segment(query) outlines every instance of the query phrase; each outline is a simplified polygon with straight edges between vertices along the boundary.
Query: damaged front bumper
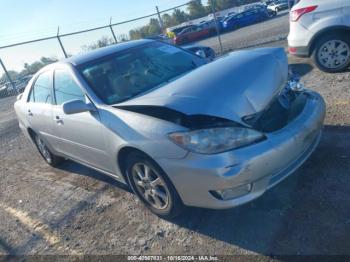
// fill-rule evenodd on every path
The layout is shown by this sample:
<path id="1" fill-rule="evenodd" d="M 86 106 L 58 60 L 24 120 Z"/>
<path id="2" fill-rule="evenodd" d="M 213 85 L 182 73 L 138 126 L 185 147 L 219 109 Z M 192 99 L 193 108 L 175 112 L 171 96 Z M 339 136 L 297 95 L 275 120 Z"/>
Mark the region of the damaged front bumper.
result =
<path id="1" fill-rule="evenodd" d="M 301 113 L 294 119 L 281 129 L 266 134 L 267 139 L 254 145 L 214 155 L 206 155 L 191 153 L 184 159 L 160 159 L 156 160 L 168 175 L 176 188 L 184 204 L 190 206 L 219 209 L 228 208 L 246 203 L 260 196 L 267 190 L 281 181 L 296 170 L 310 155 L 316 147 L 320 139 L 325 113 L 325 103 L 322 97 L 314 92 L 306 91 L 307 101 Z"/>

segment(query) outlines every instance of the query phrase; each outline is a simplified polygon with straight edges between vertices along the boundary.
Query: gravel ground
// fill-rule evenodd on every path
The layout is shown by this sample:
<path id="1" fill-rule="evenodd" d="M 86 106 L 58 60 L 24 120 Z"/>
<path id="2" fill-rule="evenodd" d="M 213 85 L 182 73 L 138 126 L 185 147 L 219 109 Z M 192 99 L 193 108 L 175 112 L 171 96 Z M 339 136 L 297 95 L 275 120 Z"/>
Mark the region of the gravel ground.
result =
<path id="1" fill-rule="evenodd" d="M 321 93 L 326 100 L 328 106 L 325 130 L 319 146 L 308 161 L 294 174 L 254 202 L 232 209 L 220 211 L 191 208 L 184 215 L 172 221 L 162 220 L 148 212 L 125 187 L 104 175 L 72 162 L 67 162 L 58 168 L 54 169 L 45 164 L 34 148 L 20 132 L 12 107 L 15 98 L 0 99 L 0 254 L 181 254 L 200 254 L 233 255 L 250 254 L 268 256 L 273 255 L 350 254 L 350 126 L 350 72 L 335 74 L 325 74 L 314 68 L 308 60 L 290 57 L 290 63 L 294 71 L 300 75 L 306 86 Z M 248 46 L 253 46 L 263 32 L 256 30 L 255 40 L 250 41 L 253 35 L 241 29 L 241 34 L 248 34 L 248 38 L 240 41 Z M 258 25 L 258 27 L 271 22 L 275 29 L 280 27 L 274 23 L 280 19 L 284 21 L 282 16 Z M 263 41 L 265 45 L 286 46 L 285 40 L 270 43 Z M 245 30 L 255 30 L 251 26 Z"/>

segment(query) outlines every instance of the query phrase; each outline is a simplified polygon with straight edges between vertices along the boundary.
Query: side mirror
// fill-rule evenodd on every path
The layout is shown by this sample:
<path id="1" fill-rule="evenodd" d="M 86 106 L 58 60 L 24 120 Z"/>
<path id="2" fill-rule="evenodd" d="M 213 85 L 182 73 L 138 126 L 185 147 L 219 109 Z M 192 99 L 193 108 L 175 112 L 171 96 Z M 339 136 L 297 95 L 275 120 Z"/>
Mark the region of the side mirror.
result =
<path id="1" fill-rule="evenodd" d="M 69 115 L 72 114 L 80 113 L 90 111 L 94 111 L 95 109 L 93 105 L 92 104 L 88 104 L 84 102 L 81 100 L 71 100 L 73 101 L 65 102 L 63 105 L 63 111 L 64 113 Z"/>
<path id="2" fill-rule="evenodd" d="M 199 50 L 195 52 L 196 55 L 202 57 L 202 58 L 206 58 L 206 55 L 204 51 L 203 50 Z"/>

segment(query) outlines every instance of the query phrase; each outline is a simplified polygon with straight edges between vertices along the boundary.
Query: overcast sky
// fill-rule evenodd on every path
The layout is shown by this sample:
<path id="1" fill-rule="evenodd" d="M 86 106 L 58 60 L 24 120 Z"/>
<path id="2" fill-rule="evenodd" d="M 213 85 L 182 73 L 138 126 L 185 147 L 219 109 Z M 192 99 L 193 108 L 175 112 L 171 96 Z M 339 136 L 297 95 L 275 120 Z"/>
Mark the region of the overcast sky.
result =
<path id="1" fill-rule="evenodd" d="M 162 10 L 188 2 L 190 0 L 29 0 L 0 0 L 1 13 L 0 18 L 0 46 L 2 46 L 14 43 L 55 35 L 57 31 L 57 27 L 60 26 L 60 32 L 65 33 L 108 24 L 110 17 L 113 17 L 113 22 L 119 22 L 154 13 L 156 4 Z M 42 56 L 51 56 L 62 57 L 62 53 L 56 40 L 51 40 L 45 42 L 4 49 L 0 49 L 0 57 L 9 69 L 20 70 L 25 62 L 29 63 L 38 59 Z M 62 40 L 68 52 L 73 54 L 79 51 L 80 47 L 89 43 L 91 39 L 98 38 L 104 35 L 110 36 L 110 31 L 104 30 L 83 35 L 63 38 Z M 127 33 L 129 29 L 137 27 L 149 20 L 150 18 L 136 22 L 115 27 L 116 33 Z"/>

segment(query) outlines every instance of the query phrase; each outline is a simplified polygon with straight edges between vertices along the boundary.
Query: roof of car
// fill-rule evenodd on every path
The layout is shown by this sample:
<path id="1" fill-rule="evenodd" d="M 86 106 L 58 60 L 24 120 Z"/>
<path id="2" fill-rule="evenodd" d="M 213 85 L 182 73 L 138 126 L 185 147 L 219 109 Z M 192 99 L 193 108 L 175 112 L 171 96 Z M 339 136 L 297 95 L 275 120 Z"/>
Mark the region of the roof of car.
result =
<path id="1" fill-rule="evenodd" d="M 75 66 L 77 66 L 94 60 L 102 57 L 107 56 L 120 51 L 124 50 L 150 42 L 154 42 L 154 40 L 148 39 L 144 39 L 140 40 L 137 40 L 120 43 L 101 48 L 82 54 L 76 55 L 73 56 L 62 60 L 59 62 L 64 62 L 69 63 Z"/>

